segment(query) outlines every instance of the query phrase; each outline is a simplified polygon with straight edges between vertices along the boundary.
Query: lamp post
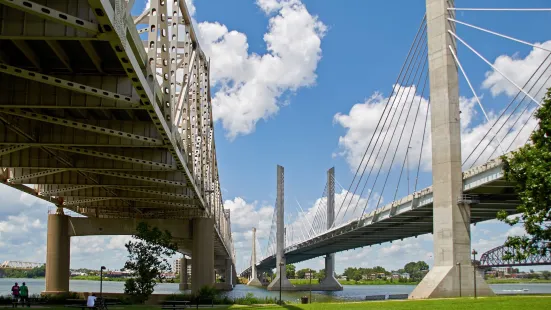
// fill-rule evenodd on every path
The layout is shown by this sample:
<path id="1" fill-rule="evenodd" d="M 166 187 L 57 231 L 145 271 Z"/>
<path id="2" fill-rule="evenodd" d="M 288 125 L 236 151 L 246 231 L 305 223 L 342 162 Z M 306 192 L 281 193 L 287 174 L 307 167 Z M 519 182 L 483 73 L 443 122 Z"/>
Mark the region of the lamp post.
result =
<path id="1" fill-rule="evenodd" d="M 103 274 L 103 270 L 107 269 L 106 268 L 105 266 L 101 266 L 100 271 L 100 297 L 102 300 L 102 284 Z"/>
<path id="2" fill-rule="evenodd" d="M 462 290 L 461 273 L 461 264 L 459 261 L 456 265 L 458 266 L 459 276 L 459 297 L 462 297 Z"/>
<path id="3" fill-rule="evenodd" d="M 310 280 L 309 289 L 310 290 L 309 303 L 312 303 L 312 269 L 310 269 L 309 280 Z"/>
<path id="4" fill-rule="evenodd" d="M 279 265 L 280 276 L 279 287 L 279 302 L 281 306 L 282 304 L 282 279 L 283 271 L 282 271 L 284 264 L 281 262 Z"/>
<path id="5" fill-rule="evenodd" d="M 476 256 L 477 252 L 474 248 L 472 251 L 473 259 L 473 271 L 474 289 L 474 297 L 476 300 L 477 296 L 476 277 Z"/>

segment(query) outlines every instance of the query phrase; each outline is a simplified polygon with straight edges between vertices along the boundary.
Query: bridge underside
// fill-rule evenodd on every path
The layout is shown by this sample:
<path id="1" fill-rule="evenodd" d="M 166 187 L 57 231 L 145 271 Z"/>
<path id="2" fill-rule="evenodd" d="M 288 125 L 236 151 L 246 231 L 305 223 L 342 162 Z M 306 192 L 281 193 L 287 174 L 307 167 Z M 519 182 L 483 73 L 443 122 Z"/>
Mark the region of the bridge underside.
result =
<path id="1" fill-rule="evenodd" d="M 160 19 L 158 14 L 141 16 L 160 34 L 148 32 L 150 41 L 144 44 L 124 0 L 48 0 L 36 1 L 0 0 L 0 182 L 87 217 L 102 219 L 188 219 L 208 218 L 213 220 L 214 255 L 234 259 L 229 213 L 223 209 L 218 173 L 210 97 L 209 62 L 199 47 L 185 3 L 179 0 L 173 13 L 166 12 L 176 23 Z M 167 9 L 164 1 L 150 1 L 159 13 Z M 160 36 L 172 25 L 171 34 L 181 31 L 179 36 Z"/>

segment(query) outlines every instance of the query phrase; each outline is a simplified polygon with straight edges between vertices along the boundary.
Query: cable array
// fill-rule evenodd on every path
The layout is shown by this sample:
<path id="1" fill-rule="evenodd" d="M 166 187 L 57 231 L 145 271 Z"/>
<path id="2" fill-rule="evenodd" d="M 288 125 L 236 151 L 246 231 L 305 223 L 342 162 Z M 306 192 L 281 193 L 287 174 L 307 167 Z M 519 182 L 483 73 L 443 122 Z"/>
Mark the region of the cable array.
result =
<path id="1" fill-rule="evenodd" d="M 416 136 L 417 141 L 413 141 L 414 135 L 422 127 L 417 125 L 418 120 L 426 120 L 427 115 L 422 115 L 420 111 L 427 111 L 428 101 L 423 98 L 428 78 L 427 61 L 427 48 L 426 19 L 424 16 L 390 95 L 387 99 L 384 108 L 377 125 L 371 136 L 360 163 L 344 198 L 341 202 L 333 226 L 346 223 L 349 218 L 361 218 L 366 212 L 371 204 L 376 209 L 381 206 L 389 181 L 396 182 L 392 196 L 398 195 L 401 182 L 404 175 L 404 167 L 408 189 L 411 183 L 410 172 L 411 168 L 420 169 L 421 165 L 411 165 L 409 158 L 412 153 L 418 153 L 421 158 L 423 151 L 418 145 L 423 145 L 426 137 L 426 129 L 421 136 Z M 363 196 L 367 189 L 367 199 Z M 421 93 L 418 86 L 422 86 Z M 409 133 L 404 136 L 405 131 Z"/>

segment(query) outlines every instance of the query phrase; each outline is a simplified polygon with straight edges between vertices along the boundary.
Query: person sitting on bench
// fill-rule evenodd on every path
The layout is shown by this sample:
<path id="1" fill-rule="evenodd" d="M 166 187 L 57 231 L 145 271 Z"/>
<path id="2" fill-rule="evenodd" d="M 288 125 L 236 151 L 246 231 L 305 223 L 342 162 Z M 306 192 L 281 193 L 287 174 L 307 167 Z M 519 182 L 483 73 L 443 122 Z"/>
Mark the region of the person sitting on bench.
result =
<path id="1" fill-rule="evenodd" d="M 91 308 L 95 307 L 95 304 L 96 298 L 95 294 L 90 295 L 92 296 L 88 296 L 87 301 L 87 307 Z"/>

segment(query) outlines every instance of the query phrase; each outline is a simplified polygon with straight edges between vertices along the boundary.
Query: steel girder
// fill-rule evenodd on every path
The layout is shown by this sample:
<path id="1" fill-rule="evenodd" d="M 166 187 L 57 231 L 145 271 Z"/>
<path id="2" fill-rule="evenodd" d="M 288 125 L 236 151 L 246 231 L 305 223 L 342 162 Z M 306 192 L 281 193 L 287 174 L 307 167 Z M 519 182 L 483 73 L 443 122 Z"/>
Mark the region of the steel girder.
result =
<path id="1" fill-rule="evenodd" d="M 166 1 L 151 1 L 152 8 L 140 16 L 140 20 L 148 24 L 148 45 L 146 50 L 129 13 L 131 1 L 113 0 L 34 1 L 0 0 L 0 12 L 4 18 L 0 31 L 0 126 L 0 157 L 4 183 L 50 201 L 58 201 L 62 198 L 68 208 L 90 216 L 101 216 L 101 212 L 110 216 L 129 216 L 133 213 L 151 217 L 184 214 L 188 208 L 200 208 L 184 216 L 214 216 L 216 234 L 226 252 L 234 257 L 229 217 L 224 213 L 215 152 L 208 60 L 200 47 L 184 1 L 175 1 L 175 9 L 168 13 Z M 164 203 L 157 203 L 153 211 L 141 207 L 144 203 L 156 200 Z M 35 192 L 23 184 L 37 184 Z M 98 205 L 91 213 L 90 204 Z"/>

